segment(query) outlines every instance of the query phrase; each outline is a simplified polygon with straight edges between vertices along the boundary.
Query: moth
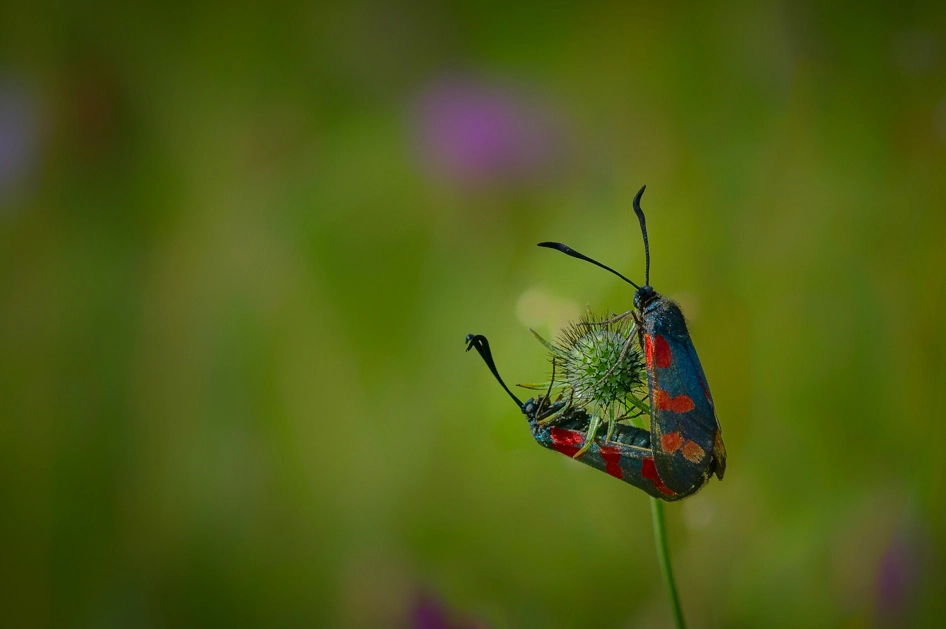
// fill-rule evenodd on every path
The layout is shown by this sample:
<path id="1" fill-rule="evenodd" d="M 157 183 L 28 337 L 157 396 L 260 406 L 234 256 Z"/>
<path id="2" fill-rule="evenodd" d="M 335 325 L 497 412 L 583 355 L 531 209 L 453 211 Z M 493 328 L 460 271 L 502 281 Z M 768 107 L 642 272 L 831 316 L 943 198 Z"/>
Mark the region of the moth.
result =
<path id="1" fill-rule="evenodd" d="M 466 335 L 467 349 L 476 349 L 498 381 L 525 414 L 534 437 L 540 445 L 573 457 L 643 490 L 650 495 L 669 501 L 679 500 L 698 492 L 714 474 L 721 480 L 725 474 L 727 455 L 709 386 L 679 305 L 655 291 L 649 282 L 650 258 L 645 216 L 639 204 L 646 186 L 635 195 L 633 206 L 641 227 L 645 252 L 645 283 L 640 286 L 613 269 L 559 242 L 542 242 L 538 246 L 555 249 L 609 271 L 635 287 L 634 308 L 603 323 L 610 323 L 631 316 L 634 322 L 615 367 L 620 363 L 636 342 L 645 356 L 650 418 L 650 431 L 621 424 L 609 426 L 609 434 L 602 439 L 589 427 L 594 419 L 585 408 L 572 406 L 565 400 L 551 401 L 548 394 L 522 402 L 510 391 L 498 374 L 486 338 L 481 335 Z"/>

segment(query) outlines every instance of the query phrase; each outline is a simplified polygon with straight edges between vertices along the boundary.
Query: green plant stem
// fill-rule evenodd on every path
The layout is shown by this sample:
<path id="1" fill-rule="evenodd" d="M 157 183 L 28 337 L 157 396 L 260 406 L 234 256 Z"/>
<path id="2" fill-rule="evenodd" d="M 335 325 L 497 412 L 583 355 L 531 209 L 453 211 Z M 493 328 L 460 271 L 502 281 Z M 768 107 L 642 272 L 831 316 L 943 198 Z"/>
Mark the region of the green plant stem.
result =
<path id="1" fill-rule="evenodd" d="M 667 540 L 664 514 L 663 509 L 663 503 L 660 499 L 652 497 L 650 498 L 655 541 L 658 560 L 663 580 L 669 597 L 675 625 L 679 629 L 685 629 L 685 623 L 674 579 Z"/>
<path id="2" fill-rule="evenodd" d="M 666 528 L 662 501 L 652 496 L 650 499 L 656 550 L 663 581 L 669 597 L 676 629 L 685 629 L 685 623 L 679 598 L 674 579 L 666 535 Z M 649 406 L 633 397 L 636 406 L 645 412 L 649 414 Z M 643 422 L 639 417 L 631 420 L 632 424 L 640 428 L 644 428 Z"/>

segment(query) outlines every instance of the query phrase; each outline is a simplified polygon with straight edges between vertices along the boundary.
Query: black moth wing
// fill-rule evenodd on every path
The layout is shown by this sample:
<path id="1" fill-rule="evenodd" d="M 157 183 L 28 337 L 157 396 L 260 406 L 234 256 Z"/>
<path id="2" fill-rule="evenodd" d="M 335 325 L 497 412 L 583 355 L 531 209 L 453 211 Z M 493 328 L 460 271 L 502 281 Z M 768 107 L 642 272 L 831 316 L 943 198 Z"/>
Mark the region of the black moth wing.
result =
<path id="1" fill-rule="evenodd" d="M 707 381 L 681 312 L 676 303 L 659 296 L 656 301 L 647 307 L 643 316 L 644 342 L 651 402 L 651 429 L 656 469 L 664 483 L 676 493 L 689 495 L 700 489 L 715 471 L 721 479 L 725 464 L 725 455 L 714 405 Z"/>

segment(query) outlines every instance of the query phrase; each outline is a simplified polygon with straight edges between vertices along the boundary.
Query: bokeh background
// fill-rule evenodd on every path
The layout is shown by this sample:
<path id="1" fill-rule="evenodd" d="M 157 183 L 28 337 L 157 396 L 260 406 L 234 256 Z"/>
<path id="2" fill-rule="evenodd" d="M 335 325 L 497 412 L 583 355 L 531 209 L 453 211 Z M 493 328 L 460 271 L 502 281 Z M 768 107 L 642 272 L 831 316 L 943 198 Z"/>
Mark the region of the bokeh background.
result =
<path id="1" fill-rule="evenodd" d="M 5 2 L 0 7 L 0 625 L 14 627 L 328 626 L 335 627 L 661 627 L 672 622 L 656 564 L 647 497 L 622 483 L 535 445 L 519 413 L 462 341 L 469 331 L 488 335 L 507 381 L 538 381 L 548 374 L 547 356 L 526 328 L 549 336 L 586 306 L 620 312 L 631 306 L 632 289 L 600 270 L 534 246 L 540 240 L 562 240 L 641 280 L 644 257 L 630 198 L 645 182 L 655 287 L 681 302 L 713 389 L 730 457 L 726 480 L 667 510 L 673 556 L 686 615 L 692 627 L 802 627 L 943 626 L 946 529 L 946 4 L 738 2 L 708 4 L 476 2 L 225 4 Z"/>

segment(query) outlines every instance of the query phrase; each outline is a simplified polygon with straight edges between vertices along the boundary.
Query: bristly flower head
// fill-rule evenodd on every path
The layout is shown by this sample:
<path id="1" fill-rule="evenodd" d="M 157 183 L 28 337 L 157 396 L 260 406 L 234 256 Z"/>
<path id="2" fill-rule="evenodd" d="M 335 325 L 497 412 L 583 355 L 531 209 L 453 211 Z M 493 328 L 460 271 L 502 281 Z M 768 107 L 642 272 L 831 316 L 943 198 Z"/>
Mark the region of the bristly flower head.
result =
<path id="1" fill-rule="evenodd" d="M 619 360 L 630 335 L 633 324 L 629 317 L 611 323 L 605 318 L 599 319 L 589 312 L 579 322 L 569 324 L 553 345 L 536 335 L 551 353 L 555 375 L 555 385 L 564 389 L 565 395 L 571 397 L 574 404 L 585 407 L 604 416 L 612 416 L 624 410 L 639 409 L 646 381 L 644 363 L 636 341 L 632 341 L 623 358 Z"/>

